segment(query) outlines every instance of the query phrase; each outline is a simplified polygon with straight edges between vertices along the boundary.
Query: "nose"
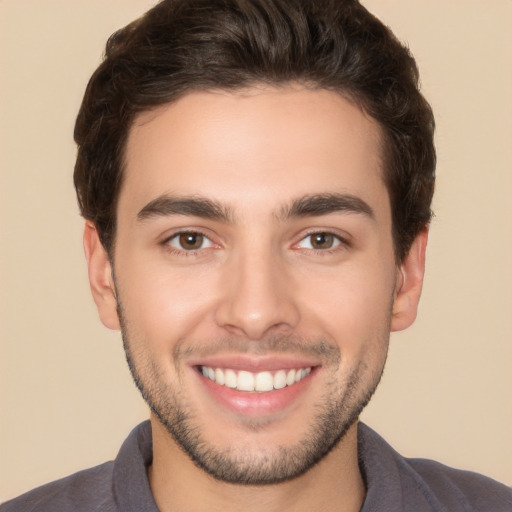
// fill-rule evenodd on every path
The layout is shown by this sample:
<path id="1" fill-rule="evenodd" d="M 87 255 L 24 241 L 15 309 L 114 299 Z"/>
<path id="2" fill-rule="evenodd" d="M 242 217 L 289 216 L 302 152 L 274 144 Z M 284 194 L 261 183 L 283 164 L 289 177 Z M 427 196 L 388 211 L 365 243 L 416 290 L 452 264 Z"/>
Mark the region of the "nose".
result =
<path id="1" fill-rule="evenodd" d="M 294 329 L 298 324 L 300 316 L 293 292 L 293 280 L 277 256 L 273 256 L 269 250 L 269 254 L 239 255 L 227 265 L 222 286 L 223 293 L 216 310 L 216 318 L 217 324 L 232 334 L 245 337 L 251 340 L 259 340 L 270 334 L 283 334 Z"/>

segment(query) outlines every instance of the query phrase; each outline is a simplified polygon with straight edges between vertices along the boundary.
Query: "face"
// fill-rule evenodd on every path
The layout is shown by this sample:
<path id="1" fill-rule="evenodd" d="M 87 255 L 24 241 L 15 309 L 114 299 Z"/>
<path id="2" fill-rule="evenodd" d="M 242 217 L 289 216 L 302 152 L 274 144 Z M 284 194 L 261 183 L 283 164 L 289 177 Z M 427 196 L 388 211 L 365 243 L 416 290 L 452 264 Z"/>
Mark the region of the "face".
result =
<path id="1" fill-rule="evenodd" d="M 348 101 L 333 92 L 291 88 L 253 89 L 235 93 L 219 92 L 189 94 L 175 103 L 138 117 L 127 141 L 125 177 L 119 200 L 113 272 L 92 226 L 87 227 L 85 241 L 93 292 L 104 324 L 113 328 L 122 327 L 126 352 L 134 378 L 171 442 L 181 447 L 197 465 L 219 479 L 239 483 L 271 483 L 291 478 L 305 471 L 331 451 L 355 420 L 375 389 L 384 367 L 390 330 L 403 328 L 413 321 L 421 282 L 424 244 L 413 244 L 410 258 L 398 267 L 394 258 L 389 197 L 383 181 L 379 126 Z"/>

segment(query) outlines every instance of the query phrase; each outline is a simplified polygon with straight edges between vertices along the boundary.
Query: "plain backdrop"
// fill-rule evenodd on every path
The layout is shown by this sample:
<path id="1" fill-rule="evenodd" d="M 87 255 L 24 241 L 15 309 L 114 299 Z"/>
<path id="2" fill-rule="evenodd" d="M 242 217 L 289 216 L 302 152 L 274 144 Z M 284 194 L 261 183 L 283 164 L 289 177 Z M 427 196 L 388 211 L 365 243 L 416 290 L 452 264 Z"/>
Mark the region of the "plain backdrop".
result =
<path id="1" fill-rule="evenodd" d="M 151 7 L 151 0 L 0 0 L 0 297 L 0 415 L 0 499 L 6 499 L 35 486 L 114 457 L 130 428 L 149 415 L 125 367 L 119 333 L 109 331 L 100 324 L 89 292 L 81 242 L 82 222 L 78 214 L 72 182 L 75 149 L 72 139 L 73 124 L 88 77 L 98 65 L 107 36 Z M 454 466 L 477 470 L 512 485 L 512 40 L 512 1 L 506 0 L 368 0 L 364 3 L 409 44 L 420 66 L 424 92 L 432 104 L 437 117 L 438 178 L 424 292 L 417 323 L 406 332 L 392 336 L 391 350 L 382 385 L 362 418 L 405 455 L 434 458 Z"/>

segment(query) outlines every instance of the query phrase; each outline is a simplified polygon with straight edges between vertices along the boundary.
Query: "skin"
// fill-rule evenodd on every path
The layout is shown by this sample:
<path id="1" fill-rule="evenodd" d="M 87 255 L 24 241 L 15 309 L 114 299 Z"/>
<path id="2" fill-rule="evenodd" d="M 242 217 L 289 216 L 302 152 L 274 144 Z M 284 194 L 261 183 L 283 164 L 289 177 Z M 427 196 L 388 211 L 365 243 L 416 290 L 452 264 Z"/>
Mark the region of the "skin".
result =
<path id="1" fill-rule="evenodd" d="M 404 261 L 398 264 L 394 258 L 389 197 L 382 179 L 379 125 L 346 99 L 332 92 L 290 86 L 285 88 L 254 88 L 235 93 L 217 92 L 192 93 L 170 105 L 140 115 L 131 130 L 126 149 L 126 168 L 118 206 L 118 224 L 113 265 L 100 243 L 94 225 L 88 221 L 83 235 L 91 286 L 102 322 L 111 329 L 121 329 L 136 373 L 146 391 L 164 414 L 172 415 L 173 409 L 165 410 L 166 401 L 187 410 L 191 423 L 210 452 L 227 454 L 233 465 L 268 468 L 265 464 L 280 457 L 281 449 L 292 453 L 320 427 L 319 411 L 339 402 L 344 408 L 334 411 L 347 425 L 343 436 L 319 462 L 291 479 L 267 485 L 245 485 L 227 482 L 211 476 L 192 461 L 153 412 L 154 460 L 149 472 L 151 488 L 160 510 L 334 510 L 359 511 L 366 493 L 357 462 L 357 422 L 351 423 L 378 383 L 386 357 L 390 331 L 404 329 L 414 321 L 423 281 L 426 230 L 417 237 Z M 315 367 L 298 392 L 272 409 L 227 407 L 198 372 L 197 364 L 264 368 L 276 360 L 282 364 L 303 364 Z M 357 201 L 355 206 L 297 213 L 297 200 L 330 194 Z M 205 199 L 218 205 L 221 216 L 172 212 L 167 199 Z M 182 231 L 205 236 L 195 250 L 183 244 Z M 322 245 L 312 244 L 314 234 L 335 235 Z M 326 357 L 312 349 L 322 344 L 328 348 Z"/>

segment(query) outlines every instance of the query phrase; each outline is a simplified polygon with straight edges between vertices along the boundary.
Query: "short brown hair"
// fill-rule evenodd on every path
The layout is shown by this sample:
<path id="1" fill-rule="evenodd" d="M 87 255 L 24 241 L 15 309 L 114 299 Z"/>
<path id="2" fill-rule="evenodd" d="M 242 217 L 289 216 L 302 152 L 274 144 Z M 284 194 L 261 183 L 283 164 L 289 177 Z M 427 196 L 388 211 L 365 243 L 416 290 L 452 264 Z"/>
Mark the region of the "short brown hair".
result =
<path id="1" fill-rule="evenodd" d="M 436 159 L 433 141 L 434 121 L 431 109 L 419 90 L 419 76 L 415 62 L 408 49 L 397 40 L 390 30 L 355 0 L 163 0 L 143 16 L 112 35 L 107 43 L 104 59 L 89 81 L 76 123 L 74 136 L 78 149 L 74 180 L 82 216 L 95 222 L 103 246 L 110 252 L 115 239 L 117 201 L 122 181 L 123 158 L 127 137 L 135 116 L 139 113 L 173 101 L 193 90 L 238 89 L 258 83 L 281 85 L 292 82 L 335 91 L 351 99 L 380 124 L 384 141 L 384 177 L 391 201 L 395 251 L 398 262 L 405 257 L 413 240 L 430 221 Z"/>

